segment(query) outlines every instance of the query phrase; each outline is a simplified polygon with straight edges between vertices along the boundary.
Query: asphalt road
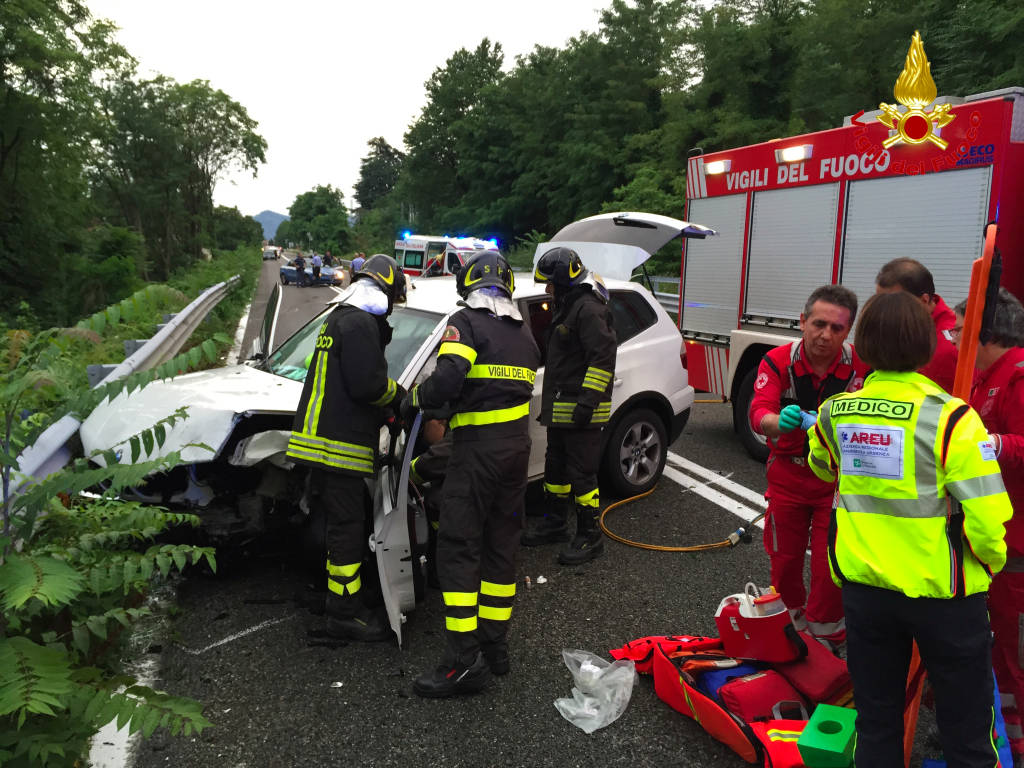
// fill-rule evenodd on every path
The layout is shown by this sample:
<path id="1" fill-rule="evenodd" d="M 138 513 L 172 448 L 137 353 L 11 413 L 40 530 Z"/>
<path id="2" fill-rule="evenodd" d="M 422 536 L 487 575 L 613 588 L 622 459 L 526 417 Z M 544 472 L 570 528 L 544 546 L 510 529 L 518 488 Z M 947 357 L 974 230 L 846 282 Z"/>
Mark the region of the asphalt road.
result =
<path id="1" fill-rule="evenodd" d="M 623 717 L 589 736 L 561 718 L 552 702 L 571 695 L 572 679 L 560 656 L 563 649 L 582 649 L 601 654 L 643 635 L 716 633 L 712 616 L 722 596 L 742 590 L 746 581 L 768 584 L 768 561 L 756 533 L 752 544 L 698 553 L 648 551 L 607 540 L 605 556 L 579 568 L 555 564 L 556 546 L 522 550 L 510 639 L 512 671 L 478 695 L 450 700 L 423 700 L 410 691 L 413 677 L 437 664 L 443 648 L 441 594 L 433 589 L 404 625 L 405 643 L 352 644 L 332 649 L 308 645 L 306 633 L 324 622 L 305 610 L 306 572 L 285 542 L 275 542 L 261 549 L 222 557 L 219 575 L 196 574 L 180 583 L 176 615 L 166 641 L 150 648 L 159 658 L 158 688 L 201 700 L 214 726 L 195 738 L 173 738 L 159 732 L 139 747 L 135 766 L 221 766 L 225 768 L 271 768 L 297 766 L 444 766 L 448 768 L 487 766 L 686 766 L 692 768 L 743 766 L 747 763 L 656 697 L 651 678 L 641 677 Z M 764 491 L 763 466 L 748 458 L 731 430 L 731 405 L 698 402 L 682 436 L 672 447 L 669 470 L 652 495 L 614 510 L 605 521 L 617 533 L 635 541 L 681 546 L 720 541 L 760 509 L 758 498 Z M 331 290 L 287 287 L 279 320 L 278 342 L 321 309 Z M 264 274 L 276 278 L 276 262 L 267 262 Z"/>

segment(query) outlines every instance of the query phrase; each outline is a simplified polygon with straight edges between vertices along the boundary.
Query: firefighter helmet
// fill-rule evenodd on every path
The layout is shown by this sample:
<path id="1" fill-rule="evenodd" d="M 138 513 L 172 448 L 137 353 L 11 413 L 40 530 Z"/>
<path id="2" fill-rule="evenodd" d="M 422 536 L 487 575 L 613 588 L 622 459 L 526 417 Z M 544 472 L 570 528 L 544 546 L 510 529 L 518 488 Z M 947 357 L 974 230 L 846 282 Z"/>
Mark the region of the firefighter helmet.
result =
<path id="1" fill-rule="evenodd" d="M 379 253 L 366 258 L 363 264 L 353 276 L 353 281 L 363 278 L 372 279 L 383 291 L 389 299 L 389 308 L 396 303 L 403 303 L 406 299 L 406 282 L 404 274 L 393 257 Z"/>
<path id="2" fill-rule="evenodd" d="M 512 270 L 508 262 L 500 253 L 490 250 L 477 250 L 471 254 L 458 274 L 456 284 L 458 294 L 464 299 L 472 291 L 486 287 L 497 287 L 511 297 L 514 290 L 514 278 Z"/>
<path id="3" fill-rule="evenodd" d="M 534 278 L 536 283 L 551 283 L 560 288 L 570 288 L 580 285 L 589 273 L 576 251 L 566 247 L 556 247 L 544 253 L 538 261 L 535 269 Z"/>

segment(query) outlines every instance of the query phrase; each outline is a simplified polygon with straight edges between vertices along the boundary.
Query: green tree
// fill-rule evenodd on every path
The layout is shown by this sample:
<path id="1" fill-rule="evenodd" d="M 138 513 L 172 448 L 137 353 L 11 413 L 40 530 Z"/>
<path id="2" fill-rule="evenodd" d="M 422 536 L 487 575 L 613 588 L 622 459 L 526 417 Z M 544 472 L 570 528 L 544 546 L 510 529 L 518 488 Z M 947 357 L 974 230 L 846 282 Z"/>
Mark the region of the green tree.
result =
<path id="1" fill-rule="evenodd" d="M 312 190 L 298 195 L 289 209 L 289 218 L 285 234 L 301 249 L 314 249 L 321 252 L 330 250 L 334 253 L 343 253 L 348 247 L 351 235 L 347 220 L 348 215 L 341 192 L 330 185 L 324 186 L 318 185 Z"/>
<path id="2" fill-rule="evenodd" d="M 484 87 L 500 82 L 504 58 L 500 44 L 485 39 L 472 51 L 458 49 L 446 62 L 445 67 L 436 69 L 425 85 L 428 100 L 417 120 L 404 135 L 408 152 L 403 165 L 400 184 L 402 199 L 410 203 L 416 215 L 415 226 L 426 230 L 438 223 L 437 211 L 458 204 L 465 178 L 460 172 L 459 139 L 468 128 L 465 123 L 474 112 Z"/>
<path id="3" fill-rule="evenodd" d="M 355 196 L 361 207 L 368 210 L 376 207 L 394 188 L 399 176 L 404 154 L 390 145 L 382 136 L 369 140 L 370 153 L 361 160 L 359 179 L 355 186 Z"/>
<path id="4" fill-rule="evenodd" d="M 51 289 L 52 269 L 60 270 L 69 254 L 74 253 L 90 214 L 84 169 L 89 162 L 96 115 L 94 105 L 97 72 L 126 58 L 123 50 L 112 42 L 110 25 L 93 22 L 84 3 L 74 0 L 6 0 L 0 3 L 0 282 L 4 287 L 4 304 L 0 312 L 6 312 L 23 300 L 29 303 L 45 324 L 66 321 L 61 303 Z"/>
<path id="5" fill-rule="evenodd" d="M 260 245 L 263 240 L 263 232 L 262 225 L 251 217 L 245 216 L 235 207 L 218 206 L 214 209 L 213 218 L 213 223 L 214 240 L 216 247 L 225 250 L 233 250 L 242 246 Z"/>

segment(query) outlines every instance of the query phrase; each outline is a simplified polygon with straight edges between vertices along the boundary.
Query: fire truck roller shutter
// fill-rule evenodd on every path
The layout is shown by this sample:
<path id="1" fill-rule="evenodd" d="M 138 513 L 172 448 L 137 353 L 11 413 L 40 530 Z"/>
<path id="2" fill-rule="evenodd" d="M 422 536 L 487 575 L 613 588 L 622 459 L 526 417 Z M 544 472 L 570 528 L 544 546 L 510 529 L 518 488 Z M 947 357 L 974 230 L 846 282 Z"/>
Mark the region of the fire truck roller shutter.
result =
<path id="1" fill-rule="evenodd" d="M 745 313 L 760 317 L 798 319 L 808 296 L 816 287 L 832 282 L 836 219 L 839 199 L 839 183 L 834 183 L 783 189 L 754 192 Z"/>
<path id="2" fill-rule="evenodd" d="M 937 293 L 952 307 L 967 296 L 972 261 L 982 254 L 985 224 L 988 218 L 991 168 L 986 166 L 913 176 L 901 176 L 853 181 L 849 186 L 846 233 L 840 281 L 856 293 L 862 305 L 874 291 L 874 281 L 879 269 L 894 257 L 911 257 L 923 263 L 933 274 Z"/>
<path id="3" fill-rule="evenodd" d="M 682 323 L 682 330 L 727 335 L 738 326 L 738 305 L 742 278 L 741 274 L 746 205 L 746 193 L 727 196 L 691 200 L 687 214 L 690 218 L 716 230 L 720 235 L 701 240 L 691 239 L 686 242 L 684 303 Z"/>

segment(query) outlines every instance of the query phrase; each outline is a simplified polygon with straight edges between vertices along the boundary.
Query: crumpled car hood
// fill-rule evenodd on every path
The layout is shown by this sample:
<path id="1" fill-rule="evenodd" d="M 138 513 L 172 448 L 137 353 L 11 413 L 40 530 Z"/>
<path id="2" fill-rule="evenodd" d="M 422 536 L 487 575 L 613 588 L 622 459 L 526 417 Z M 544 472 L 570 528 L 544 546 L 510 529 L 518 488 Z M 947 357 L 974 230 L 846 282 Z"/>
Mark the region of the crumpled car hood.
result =
<path id="1" fill-rule="evenodd" d="M 99 405 L 83 423 L 80 432 L 85 453 L 117 447 L 131 437 L 182 407 L 187 407 L 188 417 L 168 429 L 165 444 L 149 456 L 155 458 L 177 450 L 182 450 L 182 459 L 188 463 L 212 461 L 230 436 L 235 423 L 242 414 L 255 412 L 293 414 L 300 398 L 303 383 L 280 377 L 246 365 L 237 365 L 177 377 L 152 383 L 127 395 L 123 393 L 110 402 Z M 189 443 L 203 443 L 213 449 L 213 453 L 201 447 L 188 446 Z M 120 460 L 130 464 L 130 452 L 126 450 Z"/>

